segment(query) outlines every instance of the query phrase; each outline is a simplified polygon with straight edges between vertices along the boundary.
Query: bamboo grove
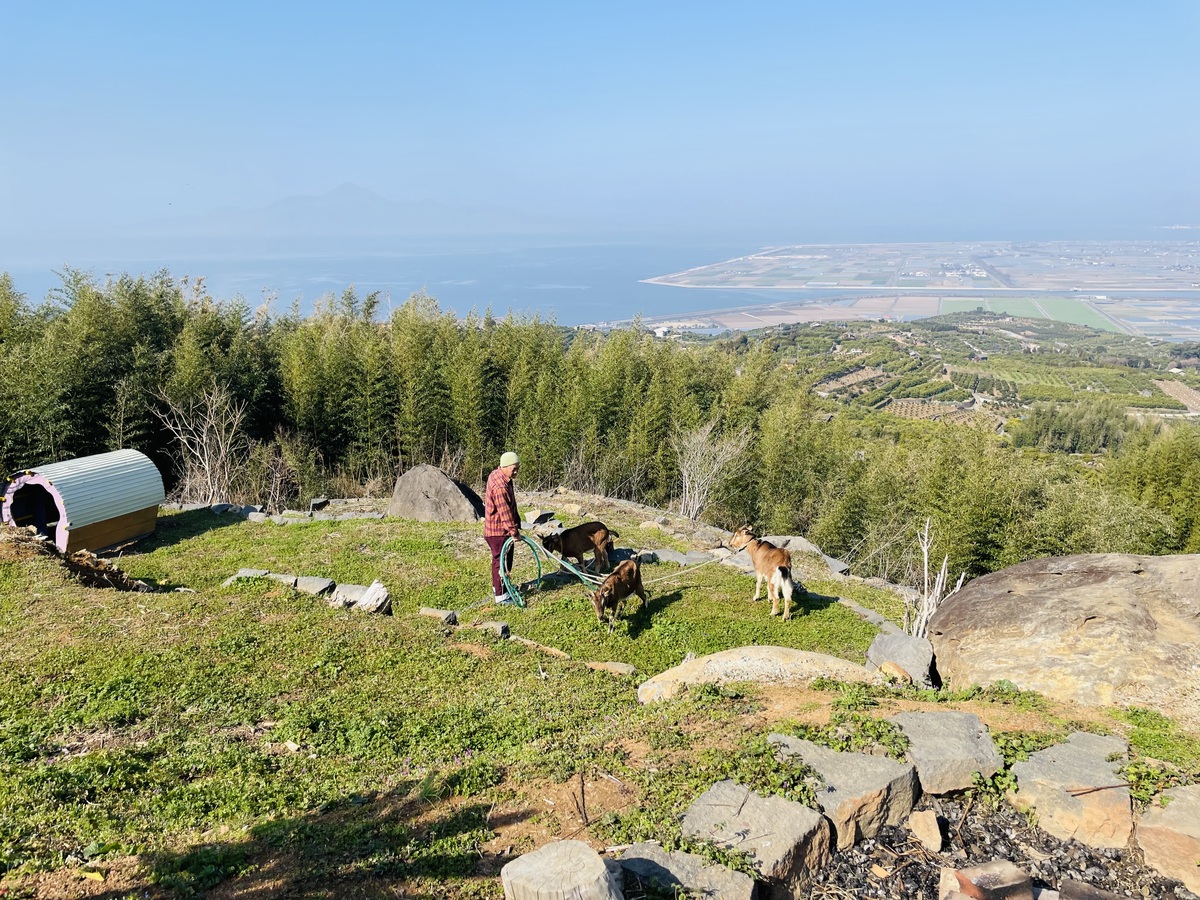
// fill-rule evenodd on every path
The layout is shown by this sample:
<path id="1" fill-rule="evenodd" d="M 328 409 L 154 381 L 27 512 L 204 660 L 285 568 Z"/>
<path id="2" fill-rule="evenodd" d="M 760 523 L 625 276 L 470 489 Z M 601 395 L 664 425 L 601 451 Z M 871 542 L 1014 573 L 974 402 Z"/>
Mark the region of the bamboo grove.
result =
<path id="1" fill-rule="evenodd" d="M 1045 446 L 1017 427 L 1018 441 L 980 429 L 899 420 L 873 411 L 823 408 L 810 390 L 821 364 L 816 351 L 784 359 L 769 342 L 741 339 L 694 344 L 660 340 L 636 327 L 601 334 L 531 317 L 473 314 L 460 319 L 420 294 L 389 310 L 379 295 L 360 297 L 351 289 L 318 302 L 315 313 L 255 311 L 239 301 L 217 301 L 198 283 L 164 274 L 97 281 L 70 269 L 47 301 L 33 305 L 0 275 L 0 465 L 6 470 L 123 447 L 139 449 L 156 459 L 171 485 L 178 476 L 179 453 L 166 422 L 167 410 L 187 408 L 218 384 L 241 410 L 246 452 L 232 500 L 301 502 L 319 493 L 388 492 L 399 470 L 428 461 L 477 486 L 505 448 L 521 453 L 523 487 L 568 486 L 669 508 L 679 493 L 675 438 L 712 422 L 715 434 L 748 431 L 751 443 L 709 503 L 704 518 L 730 527 L 747 521 L 769 531 L 806 533 L 828 552 L 850 560 L 858 574 L 904 579 L 911 571 L 917 530 L 927 517 L 952 568 L 975 576 L 1032 557 L 1080 552 L 1200 552 L 1200 432 L 1194 426 L 1122 428 L 1117 442 L 1109 420 L 1098 448 L 1102 466 Z M 1055 419 L 1041 409 L 1031 422 Z"/>

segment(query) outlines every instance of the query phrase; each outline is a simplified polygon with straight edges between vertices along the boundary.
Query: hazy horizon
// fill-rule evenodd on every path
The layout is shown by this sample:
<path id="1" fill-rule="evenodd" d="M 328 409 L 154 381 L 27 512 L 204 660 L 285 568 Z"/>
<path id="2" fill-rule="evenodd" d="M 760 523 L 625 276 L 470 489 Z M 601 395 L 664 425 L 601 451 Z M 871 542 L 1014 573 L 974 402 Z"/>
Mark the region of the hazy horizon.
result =
<path id="1" fill-rule="evenodd" d="M 0 105 L 7 137 L 0 145 L 0 270 L 33 262 L 38 247 L 61 266 L 78 246 L 186 232 L 209 239 L 270 239 L 271 228 L 254 231 L 256 211 L 309 210 L 347 184 L 372 214 L 404 220 L 400 234 L 540 236 L 542 240 L 681 238 L 693 234 L 756 245 L 765 242 L 1117 238 L 1200 222 L 1200 120 L 1197 115 L 1199 4 L 1178 0 L 1145 4 L 843 4 L 655 5 L 338 5 L 216 2 L 197 7 L 122 2 L 102 7 L 79 3 L 51 13 L 35 4 L 7 8 Z M 351 237 L 352 216 L 326 237 Z"/>

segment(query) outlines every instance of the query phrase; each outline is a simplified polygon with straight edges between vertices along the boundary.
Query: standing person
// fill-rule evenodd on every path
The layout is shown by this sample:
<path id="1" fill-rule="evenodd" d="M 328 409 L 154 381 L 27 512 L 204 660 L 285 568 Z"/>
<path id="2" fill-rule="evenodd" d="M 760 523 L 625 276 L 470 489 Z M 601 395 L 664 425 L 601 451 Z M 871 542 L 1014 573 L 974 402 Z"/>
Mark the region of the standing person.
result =
<path id="1" fill-rule="evenodd" d="M 518 511 L 513 480 L 520 466 L 519 457 L 515 452 L 509 451 L 502 454 L 499 467 L 490 474 L 487 480 L 485 495 L 485 513 L 484 536 L 492 555 L 492 575 L 495 604 L 505 604 L 513 602 L 509 597 L 500 575 L 501 556 L 504 543 L 510 537 L 515 539 L 520 536 Z M 511 571 L 514 550 L 510 547 L 504 559 L 504 572 Z"/>

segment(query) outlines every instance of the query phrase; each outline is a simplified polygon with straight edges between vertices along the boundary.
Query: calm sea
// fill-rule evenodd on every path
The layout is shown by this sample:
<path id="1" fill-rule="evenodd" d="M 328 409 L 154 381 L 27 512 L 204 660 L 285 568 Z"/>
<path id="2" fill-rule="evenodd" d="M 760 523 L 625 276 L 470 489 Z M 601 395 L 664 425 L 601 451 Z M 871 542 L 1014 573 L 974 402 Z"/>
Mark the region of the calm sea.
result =
<path id="1" fill-rule="evenodd" d="M 241 298 L 253 308 L 271 297 L 273 310 L 284 311 L 298 300 L 302 312 L 309 313 L 318 299 L 353 286 L 360 297 L 377 290 L 386 294 L 381 315 L 416 291 L 425 291 L 458 315 L 490 308 L 494 314 L 535 313 L 565 325 L 621 321 L 640 315 L 657 317 L 762 303 L 761 292 L 731 290 L 697 290 L 640 283 L 644 279 L 755 252 L 767 244 L 710 241 L 590 243 L 512 243 L 464 240 L 449 244 L 359 247 L 352 249 L 269 247 L 248 253 L 236 247 L 155 249 L 140 256 L 118 246 L 108 253 L 84 250 L 64 263 L 92 273 L 99 281 L 119 273 L 146 274 L 165 269 L 175 276 L 203 277 L 209 293 L 219 299 Z M 10 272 L 18 289 L 34 302 L 62 283 L 58 275 L 64 264 L 22 262 L 13 265 L 0 258 L 0 269 Z M 773 292 L 772 300 L 792 299 L 783 292 Z M 816 297 L 816 292 L 796 292 L 795 297 Z"/>

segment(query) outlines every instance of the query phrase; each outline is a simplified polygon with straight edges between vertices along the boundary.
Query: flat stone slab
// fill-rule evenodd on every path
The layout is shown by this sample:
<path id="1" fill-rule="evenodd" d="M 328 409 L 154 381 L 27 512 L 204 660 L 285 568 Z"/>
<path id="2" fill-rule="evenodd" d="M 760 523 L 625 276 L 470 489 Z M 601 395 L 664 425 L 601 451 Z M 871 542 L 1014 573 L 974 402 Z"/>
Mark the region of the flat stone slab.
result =
<path id="1" fill-rule="evenodd" d="M 580 841 L 567 840 L 552 843 L 508 863 L 500 871 L 505 900 L 624 900 L 618 877 L 592 848 Z"/>
<path id="2" fill-rule="evenodd" d="M 437 619 L 444 625 L 450 626 L 457 625 L 458 621 L 456 612 L 452 610 L 443 610 L 434 608 L 422 607 L 419 610 L 419 614 Z"/>
<path id="3" fill-rule="evenodd" d="M 1168 805 L 1152 805 L 1143 812 L 1136 828 L 1136 838 L 1148 864 L 1167 877 L 1178 879 L 1192 892 L 1200 895 L 1200 800 L 1200 784 L 1169 789 L 1162 794 Z"/>
<path id="4" fill-rule="evenodd" d="M 270 519 L 271 517 L 262 512 L 252 512 L 247 515 L 248 522 L 259 523 L 264 523 Z"/>
<path id="5" fill-rule="evenodd" d="M 933 663 L 933 645 L 929 640 L 904 634 L 881 634 L 876 636 L 867 652 L 867 668 L 873 671 L 888 662 L 894 663 L 907 673 L 915 684 L 928 687 L 932 685 L 930 675 Z"/>
<path id="6" fill-rule="evenodd" d="M 222 587 L 227 587 L 233 585 L 238 579 L 259 578 L 265 578 L 271 573 L 267 570 L 248 568 L 240 568 L 238 572 L 228 578 L 222 583 Z"/>
<path id="7" fill-rule="evenodd" d="M 1118 737 L 1075 732 L 1063 743 L 1032 754 L 1027 761 L 1014 763 L 1011 769 L 1019 788 L 1008 797 L 1019 808 L 1036 810 L 1038 827 L 1061 840 L 1075 840 L 1088 846 L 1099 848 L 1124 848 L 1133 829 L 1131 797 L 1123 779 L 1115 773 L 1121 762 L 1111 761 L 1110 757 L 1126 758 L 1128 747 L 1124 740 Z"/>
<path id="8" fill-rule="evenodd" d="M 337 583 L 329 597 L 330 606 L 347 608 L 353 606 L 366 592 L 368 586 L 348 583 Z"/>
<path id="9" fill-rule="evenodd" d="M 677 896 L 681 894 L 725 900 L 755 900 L 755 881 L 747 875 L 709 862 L 700 856 L 679 851 L 666 852 L 657 844 L 637 843 L 624 852 L 619 861 L 621 866 L 640 881 L 643 887 L 651 889 L 659 896 Z"/>
<path id="10" fill-rule="evenodd" d="M 781 755 L 800 759 L 822 777 L 824 784 L 817 789 L 817 804 L 833 824 L 839 851 L 851 847 L 861 839 L 874 836 L 882 826 L 898 826 L 907 820 L 921 793 L 914 765 L 875 755 L 839 752 L 806 740 L 780 734 L 771 734 L 767 739 L 778 747 Z"/>
<path id="11" fill-rule="evenodd" d="M 888 720 L 904 731 L 910 742 L 908 756 L 916 768 L 921 787 L 927 794 L 943 794 L 972 787 L 976 771 L 987 779 L 1003 767 L 1003 760 L 983 723 L 975 714 L 947 711 L 943 712 L 908 712 L 895 715 Z"/>
<path id="12" fill-rule="evenodd" d="M 808 875 L 826 864 L 831 856 L 829 822 L 817 811 L 779 797 L 764 797 L 730 779 L 715 784 L 693 803 L 683 818 L 682 831 L 684 836 L 706 841 L 750 855 L 759 874 L 788 889 L 802 884 Z"/>
<path id="13" fill-rule="evenodd" d="M 268 573 L 267 578 L 281 583 L 289 587 L 295 588 L 297 584 L 297 575 L 289 573 Z"/>
<path id="14" fill-rule="evenodd" d="M 626 677 L 632 677 L 637 675 L 637 669 L 633 665 L 621 662 L 596 662 L 594 661 L 585 663 L 589 669 L 606 672 L 616 675 Z"/>
<path id="15" fill-rule="evenodd" d="M 510 636 L 510 631 L 508 623 L 500 621 L 482 621 L 472 625 L 473 628 L 494 634 L 497 638 L 506 639 Z"/>
<path id="16" fill-rule="evenodd" d="M 669 548 L 657 548 L 652 551 L 656 557 L 658 562 L 668 562 L 683 566 L 688 564 L 688 559 L 686 554 Z"/>
<path id="17" fill-rule="evenodd" d="M 317 596 L 322 596 L 332 591 L 336 585 L 333 579 L 317 576 L 298 576 L 295 580 L 295 585 L 296 589 L 302 592 Z"/>
<path id="18" fill-rule="evenodd" d="M 708 683 L 721 684 L 739 682 L 790 684 L 808 684 L 821 676 L 845 682 L 871 683 L 877 678 L 864 667 L 829 655 L 772 646 L 750 646 L 722 651 L 685 662 L 646 681 L 638 688 L 638 699 L 642 703 L 668 699 L 677 695 L 685 686 Z"/>

